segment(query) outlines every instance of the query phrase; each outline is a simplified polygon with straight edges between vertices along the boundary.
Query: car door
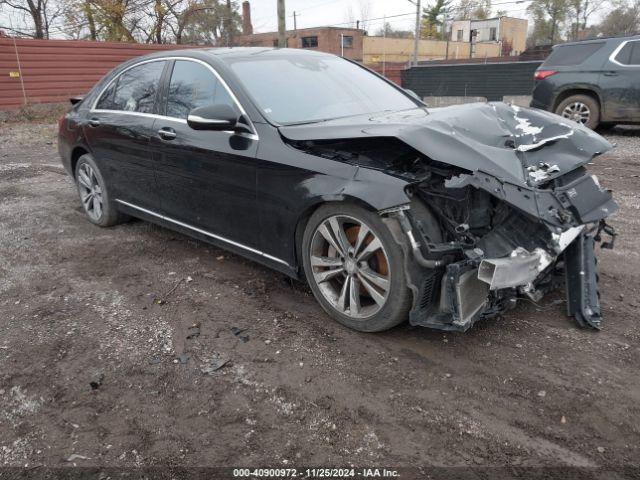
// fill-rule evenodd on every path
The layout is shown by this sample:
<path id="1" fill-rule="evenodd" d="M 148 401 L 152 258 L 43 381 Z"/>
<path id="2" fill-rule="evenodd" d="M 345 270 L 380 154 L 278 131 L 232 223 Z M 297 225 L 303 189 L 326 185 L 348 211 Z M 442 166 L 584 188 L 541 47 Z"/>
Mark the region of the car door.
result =
<path id="1" fill-rule="evenodd" d="M 114 198 L 140 208 L 155 210 L 159 208 L 159 199 L 154 177 L 153 161 L 149 146 L 150 139 L 154 132 L 153 125 L 161 77 L 164 69 L 168 62 L 164 60 L 156 60 L 135 65 L 122 72 L 107 86 L 89 112 L 84 130 L 86 140 Z"/>
<path id="2" fill-rule="evenodd" d="M 640 40 L 631 40 L 621 44 L 612 54 L 606 63 L 601 74 L 600 81 L 603 98 L 603 119 L 610 121 L 640 121 Z"/>
<path id="3" fill-rule="evenodd" d="M 154 134 L 151 141 L 157 181 L 163 212 L 167 220 L 252 248 L 257 247 L 259 242 L 256 206 L 256 156 L 258 141 L 257 136 L 223 131 L 209 131 L 195 130 L 187 125 L 186 118 L 193 108 L 222 103 L 229 104 L 240 115 L 245 112 L 212 67 L 203 62 L 192 59 L 179 59 L 174 61 L 167 76 L 165 91 L 162 104 L 162 116 L 154 122 Z"/>

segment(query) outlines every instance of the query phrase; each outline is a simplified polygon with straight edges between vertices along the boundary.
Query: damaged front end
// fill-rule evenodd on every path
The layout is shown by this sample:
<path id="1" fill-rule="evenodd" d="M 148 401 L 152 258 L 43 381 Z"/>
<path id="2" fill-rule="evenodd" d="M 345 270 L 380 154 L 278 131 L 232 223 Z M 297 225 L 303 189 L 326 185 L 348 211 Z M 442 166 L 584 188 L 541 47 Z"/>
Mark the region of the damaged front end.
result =
<path id="1" fill-rule="evenodd" d="M 601 328 L 602 317 L 597 284 L 598 279 L 595 247 L 606 234 L 611 239 L 601 244 L 601 248 L 613 248 L 615 233 L 605 219 L 618 209 L 610 191 L 601 187 L 596 177 L 588 173 L 584 166 L 596 156 L 613 147 L 605 139 L 583 127 L 548 113 L 498 103 L 445 108 L 429 112 L 415 111 L 370 118 L 358 126 L 324 125 L 319 128 L 286 129 L 282 132 L 292 146 L 312 154 L 382 171 L 407 180 L 405 191 L 411 202 L 380 212 L 405 252 L 405 273 L 414 298 L 409 320 L 412 324 L 453 331 L 465 331 L 480 319 L 496 315 L 514 306 L 520 297 L 537 302 L 545 294 L 563 285 L 567 293 L 567 312 L 581 326 Z M 341 130 L 336 141 L 336 126 Z"/>
<path id="2" fill-rule="evenodd" d="M 566 284 L 568 314 L 576 319 L 579 325 L 600 329 L 602 319 L 597 286 L 597 272 L 595 256 L 595 245 L 605 233 L 611 236 L 611 241 L 603 244 L 603 248 L 612 248 L 615 234 L 602 217 L 584 223 L 583 216 L 592 213 L 572 207 L 562 210 L 567 222 L 562 226 L 549 224 L 478 188 L 464 183 L 457 177 L 449 179 L 440 178 L 412 185 L 414 199 L 408 208 L 387 212 L 388 219 L 396 219 L 403 235 L 397 235 L 398 242 L 405 245 L 408 262 L 406 266 L 407 278 L 414 295 L 414 301 L 410 316 L 411 324 L 464 332 L 480 319 L 494 316 L 514 306 L 519 298 L 526 297 L 537 303 L 543 295 Z M 530 191 L 524 195 L 559 197 L 562 187 L 553 188 L 565 179 L 558 178 L 547 190 Z M 592 191 L 582 193 L 596 197 L 610 208 L 610 193 L 601 189 L 592 181 Z M 440 228 L 434 228 L 434 216 Z"/>

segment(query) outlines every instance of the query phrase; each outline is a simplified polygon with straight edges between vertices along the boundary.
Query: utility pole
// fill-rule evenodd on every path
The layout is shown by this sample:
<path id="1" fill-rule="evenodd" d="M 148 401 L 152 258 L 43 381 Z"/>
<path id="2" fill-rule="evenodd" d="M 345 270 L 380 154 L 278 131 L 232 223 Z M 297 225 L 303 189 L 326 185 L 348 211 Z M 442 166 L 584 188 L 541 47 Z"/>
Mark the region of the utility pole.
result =
<path id="1" fill-rule="evenodd" d="M 227 10 L 226 15 L 226 22 L 225 20 L 226 25 L 227 35 L 226 34 L 227 40 L 227 47 L 233 46 L 233 39 L 232 24 L 233 26 L 232 17 L 232 11 L 231 0 L 227 0 L 226 3 Z"/>
<path id="2" fill-rule="evenodd" d="M 408 1 L 415 4 L 417 8 L 416 13 L 415 31 L 414 38 L 413 66 L 417 66 L 418 62 L 418 54 L 420 34 L 421 4 L 421 0 L 417 0 L 414 2 L 411 0 Z"/>
<path id="3" fill-rule="evenodd" d="M 277 3 L 278 29 L 278 48 L 286 48 L 286 32 L 285 9 L 285 0 L 278 0 Z"/>
<path id="4" fill-rule="evenodd" d="M 295 31 L 297 31 L 297 24 L 296 11 L 294 11 L 293 14 L 294 30 Z"/>
<path id="5" fill-rule="evenodd" d="M 446 11 L 444 15 L 443 26 L 443 32 L 446 38 L 446 45 L 445 60 L 448 60 L 449 50 L 450 35 L 447 31 L 448 18 L 448 14 Z"/>
<path id="6" fill-rule="evenodd" d="M 386 31 L 387 33 L 386 24 L 386 13 L 383 18 L 383 36 L 382 57 L 382 75 L 385 76 L 386 57 Z"/>

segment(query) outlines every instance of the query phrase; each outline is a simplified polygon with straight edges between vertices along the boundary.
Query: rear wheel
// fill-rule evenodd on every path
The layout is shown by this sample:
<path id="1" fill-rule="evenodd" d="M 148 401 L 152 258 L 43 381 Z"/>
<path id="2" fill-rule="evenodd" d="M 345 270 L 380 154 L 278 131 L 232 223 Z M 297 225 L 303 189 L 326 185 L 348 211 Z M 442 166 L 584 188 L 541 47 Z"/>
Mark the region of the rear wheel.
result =
<path id="1" fill-rule="evenodd" d="M 115 225 L 122 222 L 125 218 L 117 209 L 109 196 L 109 192 L 104 179 L 96 163 L 90 154 L 85 154 L 79 158 L 75 168 L 75 178 L 78 191 L 83 208 L 89 220 L 95 224 L 104 227 Z"/>
<path id="2" fill-rule="evenodd" d="M 328 204 L 319 208 L 310 218 L 303 237 L 302 253 L 306 278 L 316 298 L 326 312 L 341 324 L 360 331 L 373 332 L 389 329 L 405 320 L 410 306 L 411 294 L 407 287 L 403 269 L 403 253 L 385 224 L 377 214 L 352 204 Z"/>
<path id="3" fill-rule="evenodd" d="M 594 129 L 598 127 L 600 116 L 600 108 L 598 102 L 593 98 L 587 95 L 573 95 L 560 102 L 556 108 L 555 113 L 576 122 L 584 125 L 589 128 Z"/>

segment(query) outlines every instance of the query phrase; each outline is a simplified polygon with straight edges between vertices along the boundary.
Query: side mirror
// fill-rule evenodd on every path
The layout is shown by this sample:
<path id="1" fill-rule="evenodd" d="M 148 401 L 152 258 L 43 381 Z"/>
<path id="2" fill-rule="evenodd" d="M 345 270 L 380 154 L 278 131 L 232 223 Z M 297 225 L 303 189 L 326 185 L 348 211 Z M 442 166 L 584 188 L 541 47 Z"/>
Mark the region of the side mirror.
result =
<path id="1" fill-rule="evenodd" d="M 196 130 L 201 130 L 224 131 L 235 130 L 238 124 L 239 116 L 232 107 L 226 104 L 217 104 L 215 105 L 205 106 L 196 108 L 190 111 L 187 118 L 187 124 L 192 128 Z"/>

